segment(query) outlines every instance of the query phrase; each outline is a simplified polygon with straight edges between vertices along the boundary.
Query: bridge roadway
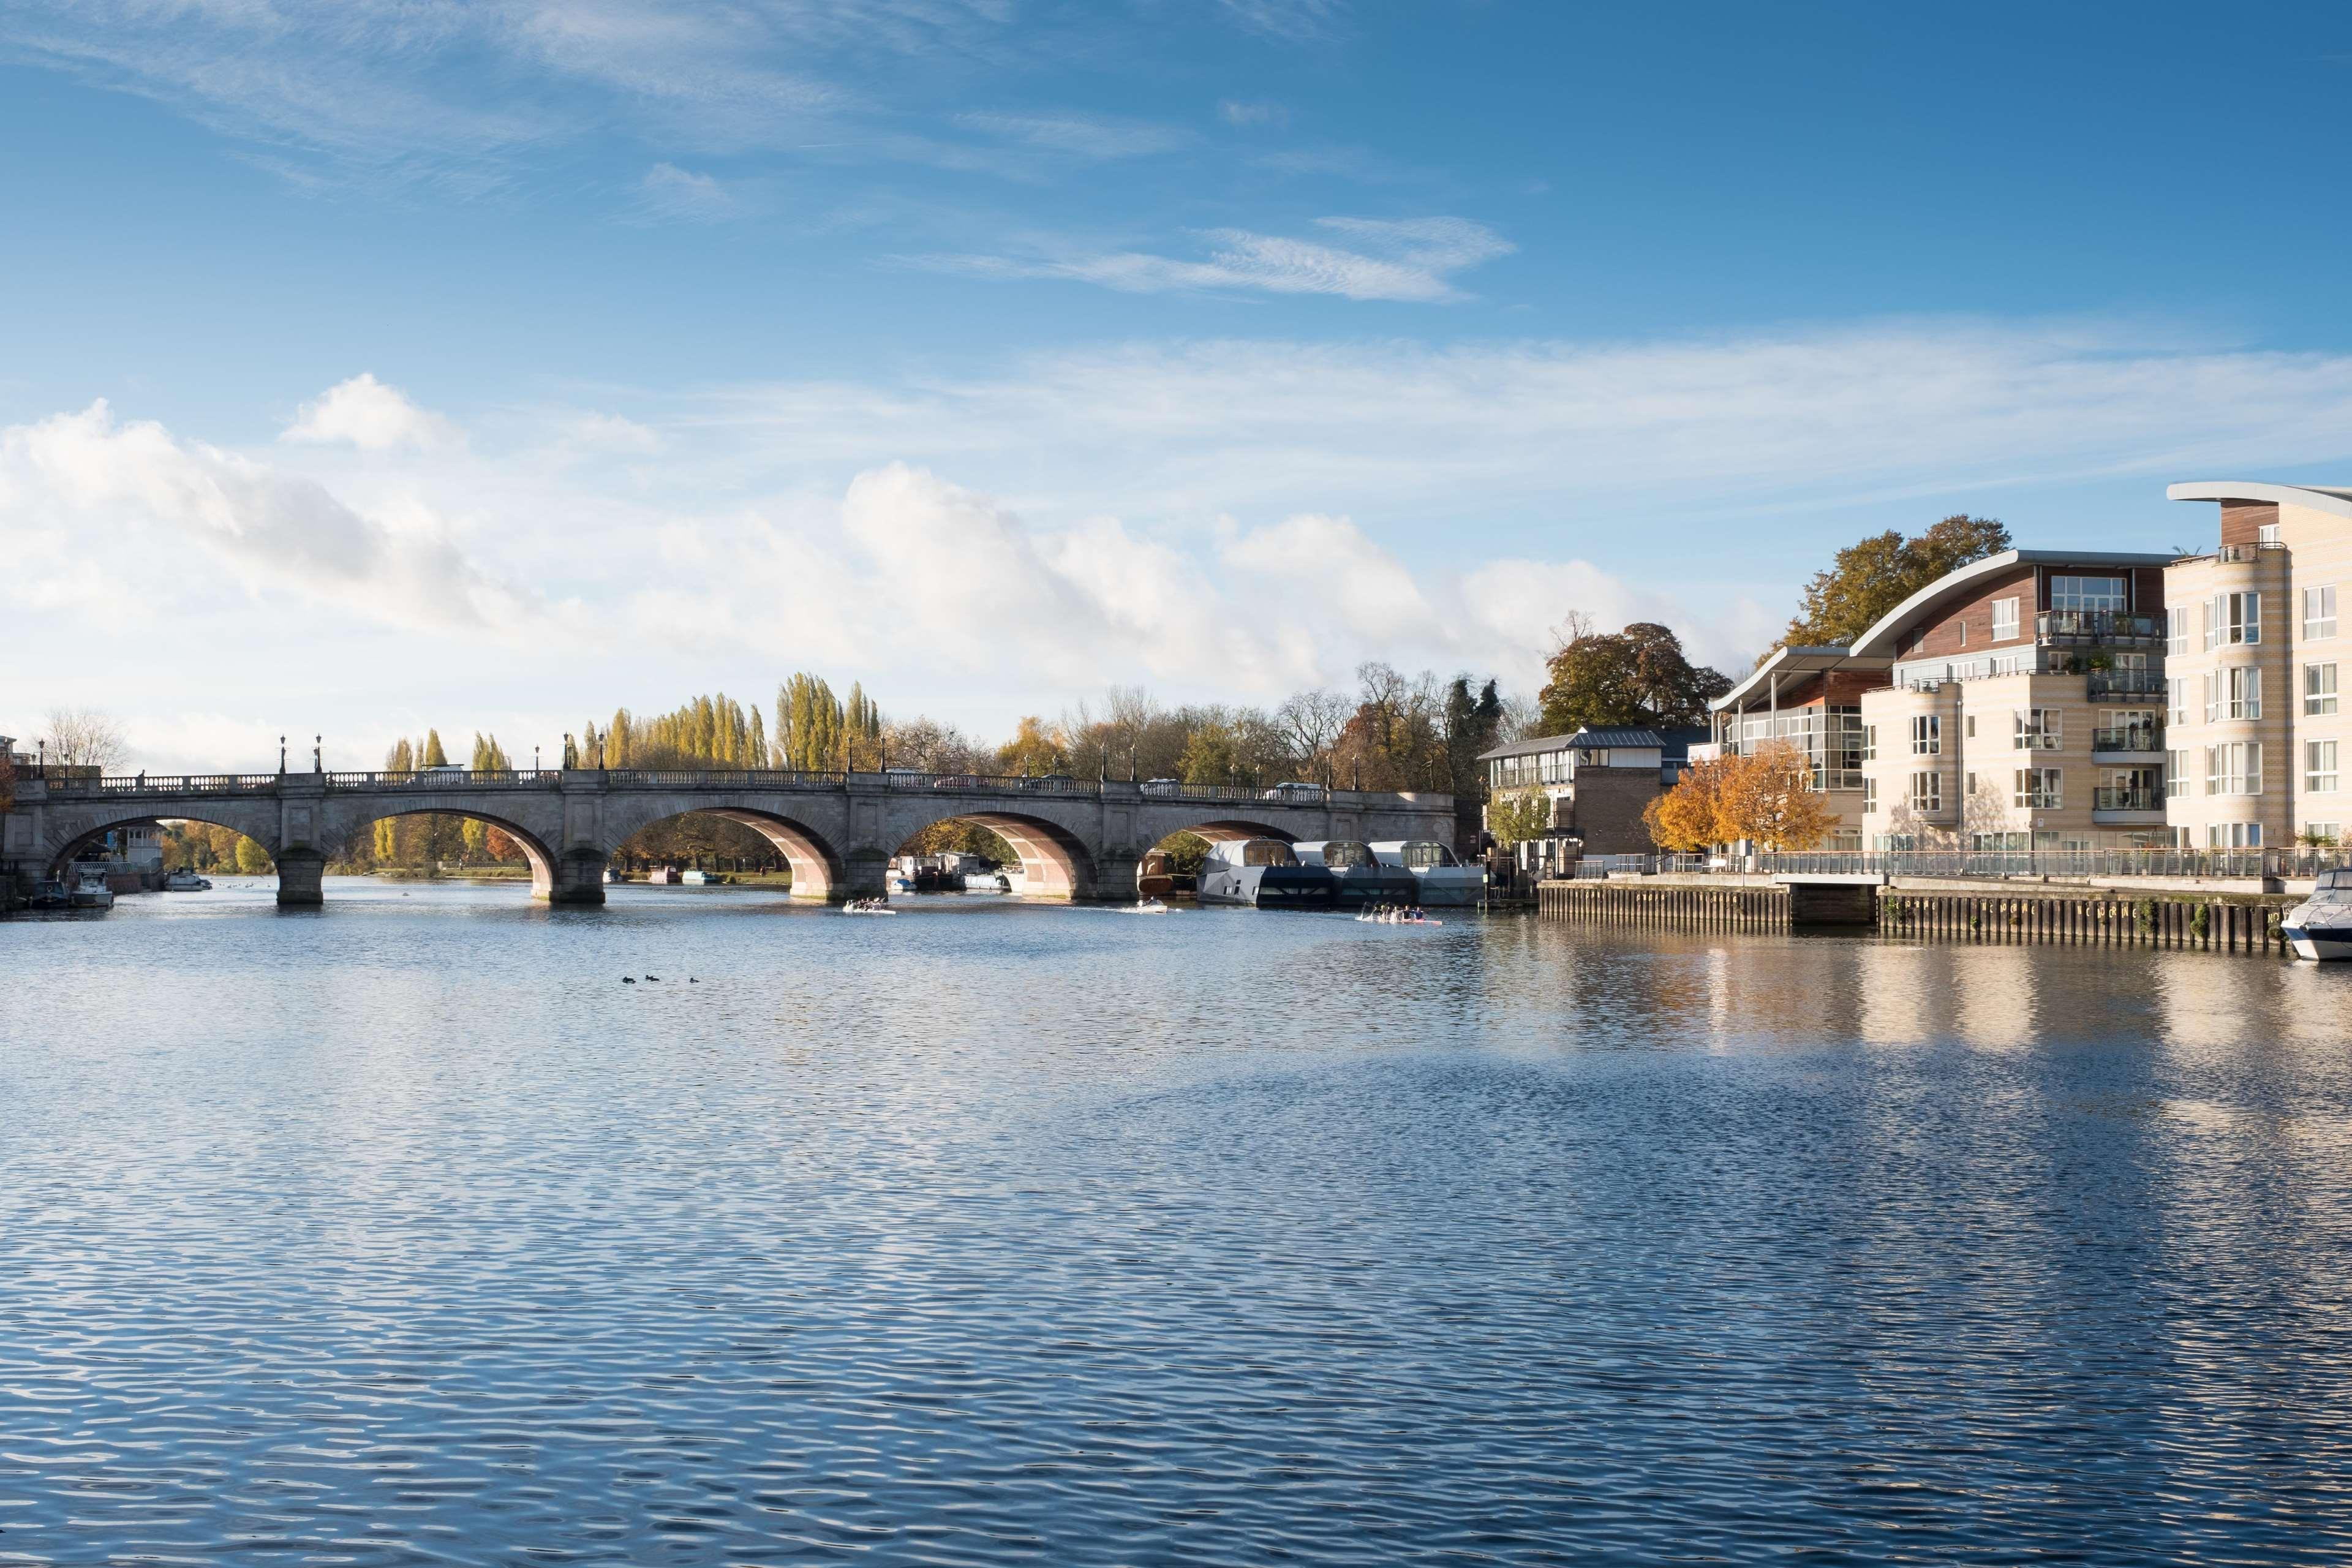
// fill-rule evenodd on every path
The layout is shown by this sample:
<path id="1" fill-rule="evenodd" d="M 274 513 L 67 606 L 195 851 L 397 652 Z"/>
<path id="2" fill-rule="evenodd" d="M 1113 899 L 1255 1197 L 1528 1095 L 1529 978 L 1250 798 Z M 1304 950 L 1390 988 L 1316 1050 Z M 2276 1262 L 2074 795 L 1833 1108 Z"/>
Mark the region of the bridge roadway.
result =
<path id="1" fill-rule="evenodd" d="M 14 807 L 0 821 L 0 870 L 52 876 L 94 838 L 126 823 L 186 819 L 226 826 L 255 839 L 278 864 L 281 906 L 319 905 L 324 865 L 383 818 L 426 813 L 462 814 L 499 826 L 520 846 L 531 867 L 533 897 L 558 904 L 601 905 L 609 855 L 639 829 L 688 813 L 716 815 L 760 832 L 792 865 L 794 897 L 836 900 L 885 892 L 887 860 L 919 830 L 952 818 L 988 826 L 1019 852 L 1031 890 L 1073 900 L 1132 898 L 1140 855 L 1170 834 L 1186 829 L 1215 841 L 1243 837 L 1453 840 L 1452 795 L 1309 789 L 1297 792 L 1087 779 L 772 771 L 566 770 L 415 773 L 328 773 L 72 778 L 21 777 Z"/>

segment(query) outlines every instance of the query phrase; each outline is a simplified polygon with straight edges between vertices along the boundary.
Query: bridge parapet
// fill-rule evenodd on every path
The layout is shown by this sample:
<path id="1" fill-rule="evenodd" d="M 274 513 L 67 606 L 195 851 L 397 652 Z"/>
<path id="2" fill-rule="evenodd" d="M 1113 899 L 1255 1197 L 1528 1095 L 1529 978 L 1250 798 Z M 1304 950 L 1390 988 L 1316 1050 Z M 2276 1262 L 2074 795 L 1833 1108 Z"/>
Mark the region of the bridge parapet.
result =
<path id="1" fill-rule="evenodd" d="M 942 820 L 971 820 L 991 826 L 1020 853 L 1032 888 L 1075 898 L 1130 897 L 1139 856 L 1171 832 L 1189 830 L 1221 838 L 1265 834 L 1287 839 L 1452 837 L 1451 795 L 1344 791 L 1307 784 L 1259 787 L 1076 777 L 778 770 L 446 770 L 95 776 L 56 770 L 21 779 L 15 806 L 0 822 L 0 869 L 37 876 L 114 826 L 155 818 L 191 818 L 231 827 L 255 839 L 279 865 L 281 903 L 318 902 L 323 865 L 375 820 L 422 812 L 467 816 L 497 825 L 521 844 L 532 866 L 534 895 L 555 902 L 600 903 L 608 856 L 645 826 L 696 812 L 718 815 L 762 833 L 793 865 L 796 895 L 835 899 L 881 891 L 887 858 L 911 836 Z"/>

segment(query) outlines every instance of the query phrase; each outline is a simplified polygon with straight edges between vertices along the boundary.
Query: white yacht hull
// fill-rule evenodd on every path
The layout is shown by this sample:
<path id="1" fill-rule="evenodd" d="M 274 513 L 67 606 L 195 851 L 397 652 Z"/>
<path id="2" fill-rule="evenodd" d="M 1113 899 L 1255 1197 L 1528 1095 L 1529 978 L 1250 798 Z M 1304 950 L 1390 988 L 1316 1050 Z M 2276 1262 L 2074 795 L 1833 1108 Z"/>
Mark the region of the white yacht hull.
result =
<path id="1" fill-rule="evenodd" d="M 2289 922 L 2282 927 L 2282 933 L 2291 949 L 2298 957 L 2317 962 L 2352 960 L 2352 926 L 2303 927 Z"/>

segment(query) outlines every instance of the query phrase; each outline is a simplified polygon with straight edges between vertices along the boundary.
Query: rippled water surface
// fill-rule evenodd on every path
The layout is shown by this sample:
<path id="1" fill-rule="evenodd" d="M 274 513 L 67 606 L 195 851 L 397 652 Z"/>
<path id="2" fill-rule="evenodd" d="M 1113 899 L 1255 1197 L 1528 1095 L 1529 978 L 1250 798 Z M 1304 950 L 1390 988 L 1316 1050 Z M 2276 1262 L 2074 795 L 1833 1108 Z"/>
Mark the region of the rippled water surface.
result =
<path id="1" fill-rule="evenodd" d="M 1314 915 L 1193 910 L 1164 918 L 936 899 L 889 920 L 847 918 L 751 892 L 627 889 L 603 912 L 535 910 L 518 890 L 331 881 L 326 912 L 278 916 L 264 886 L 125 900 L 109 918 L 0 925 L 0 1563 L 1489 1563 L 1809 1561 L 2340 1562 L 2352 1555 L 2351 974 L 2241 957 L 1601 932 L 1515 919 L 1412 931 Z"/>

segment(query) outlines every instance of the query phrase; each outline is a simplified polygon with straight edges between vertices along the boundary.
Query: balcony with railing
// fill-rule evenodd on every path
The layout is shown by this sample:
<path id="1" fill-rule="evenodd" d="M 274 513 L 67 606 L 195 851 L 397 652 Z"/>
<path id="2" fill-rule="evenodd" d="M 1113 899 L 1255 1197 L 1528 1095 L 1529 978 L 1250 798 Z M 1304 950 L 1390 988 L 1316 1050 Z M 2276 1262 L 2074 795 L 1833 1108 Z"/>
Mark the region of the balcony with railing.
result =
<path id="1" fill-rule="evenodd" d="M 2165 677 L 2160 669 L 2106 669 L 2092 668 L 2085 671 L 2086 695 L 2093 701 L 2151 701 L 2165 696 Z"/>
<path id="2" fill-rule="evenodd" d="M 2165 749 L 2165 727 L 2161 722 L 2099 727 L 2093 731 L 2092 747 L 2094 761 L 2123 761 L 2160 759 Z"/>
<path id="3" fill-rule="evenodd" d="M 2094 791 L 2093 817 L 2095 823 L 2150 824 L 2164 821 L 2165 797 L 2161 785 L 2101 786 Z"/>
<path id="4" fill-rule="evenodd" d="M 2040 644 L 2068 647 L 2087 646 L 2158 647 L 2165 641 L 2166 628 L 2163 616 L 2128 612 L 2077 609 L 2040 612 L 2036 617 L 2036 639 Z"/>

